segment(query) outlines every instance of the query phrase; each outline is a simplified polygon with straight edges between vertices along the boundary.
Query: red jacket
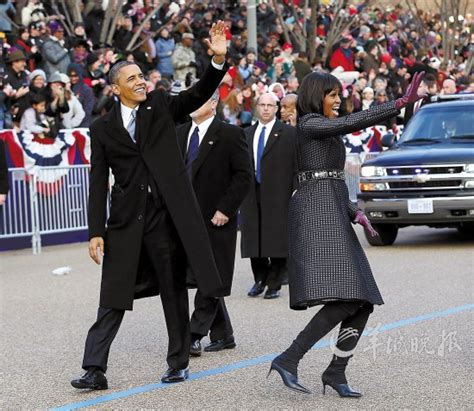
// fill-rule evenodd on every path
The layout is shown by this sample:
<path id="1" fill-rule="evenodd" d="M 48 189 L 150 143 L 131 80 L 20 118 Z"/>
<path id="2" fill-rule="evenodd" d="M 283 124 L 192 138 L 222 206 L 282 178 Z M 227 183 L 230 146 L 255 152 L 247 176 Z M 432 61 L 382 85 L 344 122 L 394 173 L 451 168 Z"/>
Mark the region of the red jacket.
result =
<path id="1" fill-rule="evenodd" d="M 338 66 L 342 66 L 344 69 L 344 71 L 355 71 L 354 58 L 354 54 L 351 50 L 349 59 L 347 59 L 342 50 L 342 48 L 337 48 L 331 56 L 329 65 L 333 69 L 337 68 Z"/>

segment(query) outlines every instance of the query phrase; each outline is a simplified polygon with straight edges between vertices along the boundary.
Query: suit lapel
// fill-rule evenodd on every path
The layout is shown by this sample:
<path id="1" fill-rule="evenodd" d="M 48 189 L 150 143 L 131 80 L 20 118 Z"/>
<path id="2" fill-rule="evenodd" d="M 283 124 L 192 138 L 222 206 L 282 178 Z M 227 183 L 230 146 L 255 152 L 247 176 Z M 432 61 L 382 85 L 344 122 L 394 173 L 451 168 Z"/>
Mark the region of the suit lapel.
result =
<path id="1" fill-rule="evenodd" d="M 258 125 L 257 121 L 255 124 L 247 129 L 246 130 L 248 134 L 247 135 L 247 140 L 251 155 L 251 159 L 254 169 L 255 167 L 255 158 L 254 145 L 255 133 Z"/>
<path id="2" fill-rule="evenodd" d="M 194 178 L 197 172 L 204 162 L 207 156 L 214 146 L 218 141 L 219 120 L 215 117 L 208 129 L 199 147 L 199 151 L 197 159 L 194 161 L 192 171 L 192 176 L 194 180 Z"/>
<path id="3" fill-rule="evenodd" d="M 263 153 L 262 158 L 266 156 L 266 155 L 271 149 L 277 140 L 282 130 L 282 125 L 280 121 L 278 120 L 277 119 L 271 131 L 268 139 Z"/>
<path id="4" fill-rule="evenodd" d="M 128 132 L 124 127 L 120 109 L 120 102 L 115 103 L 111 110 L 106 114 L 104 119 L 107 124 L 105 131 L 109 136 L 120 143 L 132 148 L 138 150 L 137 146 L 132 140 Z"/>
<path id="5" fill-rule="evenodd" d="M 144 147 L 149 131 L 150 126 L 152 123 L 153 110 L 151 105 L 148 100 L 142 103 L 141 103 L 138 109 L 137 118 L 138 133 L 136 135 L 137 139 L 137 143 L 142 147 Z"/>
<path id="6" fill-rule="evenodd" d="M 182 154 L 184 160 L 186 158 L 187 148 L 187 139 L 192 124 L 193 123 L 189 122 L 179 127 L 178 126 L 177 132 L 178 144 Z"/>

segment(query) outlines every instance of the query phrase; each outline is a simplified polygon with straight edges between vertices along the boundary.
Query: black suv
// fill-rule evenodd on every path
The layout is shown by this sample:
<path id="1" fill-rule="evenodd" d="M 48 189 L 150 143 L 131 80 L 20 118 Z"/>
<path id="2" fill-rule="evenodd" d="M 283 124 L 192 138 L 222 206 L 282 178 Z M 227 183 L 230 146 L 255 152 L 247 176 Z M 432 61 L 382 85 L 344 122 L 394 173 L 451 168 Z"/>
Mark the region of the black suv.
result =
<path id="1" fill-rule="evenodd" d="M 366 235 L 369 244 L 376 246 L 393 244 L 400 228 L 412 225 L 426 225 L 432 227 L 455 227 L 462 233 L 472 238 L 474 234 L 474 95 L 465 94 L 436 99 L 434 103 L 423 106 L 409 122 L 398 142 L 394 143 L 394 135 L 387 134 L 382 139 L 382 145 L 390 148 L 378 156 L 363 163 L 361 167 L 358 202 L 381 236 L 373 238 Z"/>

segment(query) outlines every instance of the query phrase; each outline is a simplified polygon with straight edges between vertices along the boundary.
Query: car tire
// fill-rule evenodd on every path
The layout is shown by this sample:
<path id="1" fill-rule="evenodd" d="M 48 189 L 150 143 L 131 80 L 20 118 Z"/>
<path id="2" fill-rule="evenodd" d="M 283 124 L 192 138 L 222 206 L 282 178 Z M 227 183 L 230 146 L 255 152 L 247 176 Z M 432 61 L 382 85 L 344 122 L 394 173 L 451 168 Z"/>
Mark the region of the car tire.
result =
<path id="1" fill-rule="evenodd" d="M 474 239 L 474 223 L 461 223 L 457 228 L 459 233 L 464 237 L 470 239 Z"/>
<path id="2" fill-rule="evenodd" d="M 376 237 L 372 237 L 364 230 L 365 236 L 369 244 L 373 246 L 386 246 L 391 245 L 395 242 L 398 232 L 398 227 L 392 225 L 384 224 L 376 225 L 378 224 L 373 224 L 374 229 L 380 234 Z"/>

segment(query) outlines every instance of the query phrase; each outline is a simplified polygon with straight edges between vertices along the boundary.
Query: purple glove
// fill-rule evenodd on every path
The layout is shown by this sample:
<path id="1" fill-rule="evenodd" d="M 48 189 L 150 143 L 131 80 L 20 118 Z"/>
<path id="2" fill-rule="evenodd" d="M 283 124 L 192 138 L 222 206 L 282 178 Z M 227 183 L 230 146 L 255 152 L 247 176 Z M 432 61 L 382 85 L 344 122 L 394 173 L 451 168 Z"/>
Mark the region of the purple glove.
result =
<path id="1" fill-rule="evenodd" d="M 418 95 L 418 88 L 424 77 L 425 73 L 424 71 L 420 73 L 415 73 L 412 80 L 407 89 L 404 96 L 396 100 L 396 108 L 399 110 L 409 104 L 413 103 L 422 98 L 426 95 Z"/>
<path id="2" fill-rule="evenodd" d="M 361 210 L 357 210 L 359 211 L 356 211 L 356 217 L 355 215 L 354 223 L 362 225 L 367 232 L 368 232 L 371 237 L 375 237 L 379 235 L 377 231 L 375 230 L 366 216 Z"/>

